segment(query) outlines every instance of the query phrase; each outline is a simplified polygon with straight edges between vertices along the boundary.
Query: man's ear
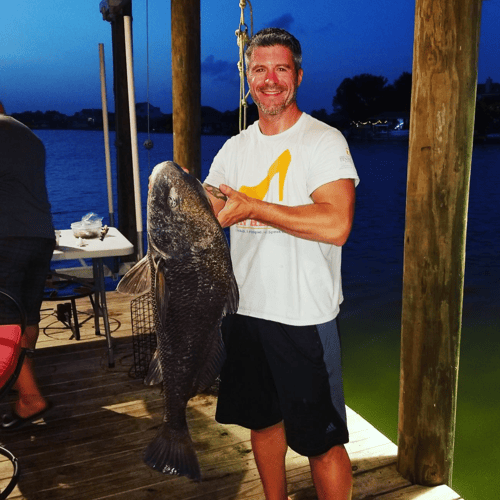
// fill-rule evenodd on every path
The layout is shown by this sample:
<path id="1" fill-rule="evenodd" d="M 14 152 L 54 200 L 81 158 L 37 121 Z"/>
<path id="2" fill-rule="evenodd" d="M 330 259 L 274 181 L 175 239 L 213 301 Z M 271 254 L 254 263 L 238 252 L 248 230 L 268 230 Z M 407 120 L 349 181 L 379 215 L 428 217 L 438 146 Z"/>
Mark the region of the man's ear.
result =
<path id="1" fill-rule="evenodd" d="M 297 79 L 297 86 L 301 86 L 300 85 L 302 81 L 303 75 L 303 68 L 299 69 Z"/>

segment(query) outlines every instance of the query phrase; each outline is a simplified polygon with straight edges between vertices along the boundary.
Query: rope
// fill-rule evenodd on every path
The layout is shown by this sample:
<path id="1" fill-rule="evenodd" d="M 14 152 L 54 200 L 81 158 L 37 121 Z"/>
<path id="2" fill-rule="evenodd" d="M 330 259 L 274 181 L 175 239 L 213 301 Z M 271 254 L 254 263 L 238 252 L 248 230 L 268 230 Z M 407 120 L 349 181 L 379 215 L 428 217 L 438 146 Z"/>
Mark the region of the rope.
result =
<path id="1" fill-rule="evenodd" d="M 253 10 L 250 0 L 240 0 L 239 4 L 241 11 L 239 28 L 235 32 L 237 39 L 237 44 L 239 48 L 239 60 L 237 64 L 240 78 L 239 110 L 239 131 L 246 129 L 247 117 L 247 110 L 248 106 L 247 99 L 250 92 L 248 91 L 245 95 L 245 78 L 244 57 L 245 47 L 253 33 Z M 250 9 L 251 27 L 251 33 L 249 38 L 248 34 L 248 27 L 245 21 L 244 12 L 247 1 Z"/>
<path id="2" fill-rule="evenodd" d="M 147 63 L 147 135 L 147 139 L 143 145 L 147 149 L 148 155 L 148 168 L 151 172 L 150 159 L 150 151 L 153 147 L 153 142 L 150 138 L 150 110 L 149 87 L 150 87 L 149 80 L 149 11 L 149 0 L 146 0 L 146 51 L 147 55 L 146 59 Z"/>

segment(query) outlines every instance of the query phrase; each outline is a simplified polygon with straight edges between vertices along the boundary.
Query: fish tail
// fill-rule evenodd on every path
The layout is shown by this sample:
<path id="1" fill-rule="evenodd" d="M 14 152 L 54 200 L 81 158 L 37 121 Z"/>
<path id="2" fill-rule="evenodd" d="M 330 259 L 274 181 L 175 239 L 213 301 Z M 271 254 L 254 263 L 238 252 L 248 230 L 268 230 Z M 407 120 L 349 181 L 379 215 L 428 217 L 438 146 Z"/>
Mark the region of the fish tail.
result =
<path id="1" fill-rule="evenodd" d="M 185 476 L 196 481 L 201 481 L 201 474 L 195 450 L 187 428 L 180 431 L 172 429 L 167 423 L 163 424 L 154 440 L 149 444 L 145 451 L 144 457 L 144 461 L 147 465 L 164 474 L 168 474 Z"/>

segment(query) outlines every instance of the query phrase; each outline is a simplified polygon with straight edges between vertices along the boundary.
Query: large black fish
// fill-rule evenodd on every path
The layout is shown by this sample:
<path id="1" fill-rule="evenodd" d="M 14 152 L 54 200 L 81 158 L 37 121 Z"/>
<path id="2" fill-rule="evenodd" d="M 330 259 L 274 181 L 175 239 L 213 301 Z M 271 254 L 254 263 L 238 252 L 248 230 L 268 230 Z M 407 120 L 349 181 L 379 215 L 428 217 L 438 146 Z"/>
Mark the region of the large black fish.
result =
<path id="1" fill-rule="evenodd" d="M 224 359 L 224 350 L 220 330 L 223 314 L 236 312 L 239 300 L 238 289 L 234 276 L 226 237 L 212 210 L 210 201 L 200 182 L 172 162 L 162 162 L 155 167 L 150 177 L 147 212 L 148 250 L 146 256 L 123 277 L 117 288 L 120 293 L 139 294 L 149 291 L 153 305 L 158 346 L 156 355 L 152 361 L 148 378 L 158 382 L 163 378 L 164 396 L 164 419 L 156 437 L 147 447 L 144 458 L 146 464 L 163 473 L 183 475 L 199 481 L 201 476 L 198 462 L 186 421 L 186 408 L 188 400 L 215 381 Z"/>

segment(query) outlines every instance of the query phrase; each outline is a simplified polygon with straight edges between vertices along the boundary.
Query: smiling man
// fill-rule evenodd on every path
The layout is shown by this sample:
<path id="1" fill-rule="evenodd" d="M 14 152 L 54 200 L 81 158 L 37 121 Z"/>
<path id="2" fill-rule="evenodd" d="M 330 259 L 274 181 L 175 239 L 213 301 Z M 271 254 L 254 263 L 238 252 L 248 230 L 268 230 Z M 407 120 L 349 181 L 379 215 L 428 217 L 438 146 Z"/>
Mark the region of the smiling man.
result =
<path id="1" fill-rule="evenodd" d="M 340 132 L 300 111 L 295 98 L 303 77 L 301 47 L 297 39 L 283 29 L 267 28 L 253 36 L 246 49 L 247 80 L 252 97 L 259 109 L 259 120 L 237 136 L 229 139 L 215 158 L 204 184 L 222 227 L 231 227 L 231 252 L 234 270 L 240 291 L 240 305 L 237 314 L 225 318 L 223 334 L 228 356 L 222 371 L 216 419 L 222 423 L 238 424 L 251 430 L 252 447 L 267 500 L 287 500 L 285 458 L 288 447 L 309 458 L 314 483 L 319 500 L 350 499 L 352 494 L 351 464 L 344 445 L 348 440 L 340 358 L 340 342 L 336 320 L 342 298 L 340 269 L 342 245 L 347 241 L 353 221 L 357 175 L 346 141 Z"/>
<path id="2" fill-rule="evenodd" d="M 278 115 L 296 102 L 296 96 L 298 88 L 302 80 L 303 70 L 297 67 L 290 50 L 283 46 L 255 47 L 252 59 L 248 69 L 248 81 L 252 97 L 261 112 L 270 115 Z M 294 110 L 299 113 L 297 106 L 293 106 Z"/>

